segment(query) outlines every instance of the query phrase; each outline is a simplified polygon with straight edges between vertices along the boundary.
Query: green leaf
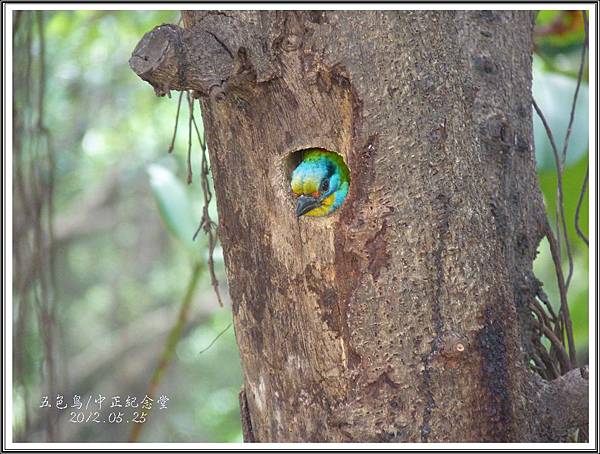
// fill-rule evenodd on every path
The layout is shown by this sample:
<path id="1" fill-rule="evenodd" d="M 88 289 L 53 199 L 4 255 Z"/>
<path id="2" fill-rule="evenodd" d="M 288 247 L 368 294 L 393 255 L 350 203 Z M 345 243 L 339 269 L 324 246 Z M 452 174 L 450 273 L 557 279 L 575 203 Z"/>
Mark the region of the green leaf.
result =
<path id="1" fill-rule="evenodd" d="M 559 154 L 562 154 L 562 149 L 570 117 L 571 105 L 577 82 L 572 78 L 557 74 L 546 73 L 540 70 L 540 65 L 536 63 L 534 67 L 533 86 L 533 96 L 541 109 L 551 129 Z M 577 162 L 588 148 L 589 127 L 588 118 L 589 107 L 588 102 L 588 85 L 582 82 L 578 96 L 577 104 L 567 154 L 567 164 Z M 550 170 L 555 168 L 553 153 L 546 131 L 538 115 L 534 112 L 534 139 L 536 150 L 536 157 L 538 169 L 543 170 Z"/>
<path id="2" fill-rule="evenodd" d="M 171 233 L 189 249 L 194 249 L 194 244 L 192 238 L 196 228 L 193 208 L 183 183 L 166 167 L 156 164 L 152 164 L 147 167 L 147 171 L 150 178 L 150 184 L 155 199 L 157 203 L 160 215 L 168 229 Z"/>

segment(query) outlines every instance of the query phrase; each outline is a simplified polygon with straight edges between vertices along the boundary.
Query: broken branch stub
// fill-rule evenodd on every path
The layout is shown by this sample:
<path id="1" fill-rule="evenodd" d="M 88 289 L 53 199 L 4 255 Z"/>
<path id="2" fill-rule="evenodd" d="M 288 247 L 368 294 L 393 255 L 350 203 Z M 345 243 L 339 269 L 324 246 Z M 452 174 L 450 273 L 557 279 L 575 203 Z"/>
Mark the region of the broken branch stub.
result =
<path id="1" fill-rule="evenodd" d="M 546 382 L 542 385 L 538 403 L 542 420 L 544 421 L 544 427 L 548 435 L 547 439 L 553 441 L 566 441 L 570 432 L 577 428 L 586 428 L 589 423 L 589 366 L 584 367 L 571 370 L 553 381 Z"/>
<path id="2" fill-rule="evenodd" d="M 222 85 L 233 72 L 234 64 L 233 58 L 226 48 L 210 33 L 201 30 L 185 29 L 169 24 L 163 24 L 146 33 L 135 48 L 129 61 L 130 68 L 142 79 L 151 84 L 158 96 L 164 96 L 171 90 L 183 91 L 192 90 L 203 96 L 208 96 L 211 90 Z"/>

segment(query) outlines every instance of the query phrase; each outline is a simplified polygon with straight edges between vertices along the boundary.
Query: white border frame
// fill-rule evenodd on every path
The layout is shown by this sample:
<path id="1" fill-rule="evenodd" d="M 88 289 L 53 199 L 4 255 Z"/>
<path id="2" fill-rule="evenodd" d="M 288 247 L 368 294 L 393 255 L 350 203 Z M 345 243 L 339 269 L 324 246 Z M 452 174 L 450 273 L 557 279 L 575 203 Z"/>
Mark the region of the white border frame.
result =
<path id="1" fill-rule="evenodd" d="M 48 4 L 42 2 L 34 4 L 4 3 L 4 53 L 5 57 L 3 90 L 5 94 L 3 109 L 4 118 L 6 173 L 5 186 L 6 208 L 5 226 L 6 230 L 5 283 L 4 325 L 5 340 L 3 353 L 6 371 L 3 393 L 6 397 L 3 430 L 5 437 L 4 448 L 11 450 L 77 450 L 106 450 L 110 451 L 137 450 L 241 450 L 323 449 L 366 450 L 483 450 L 571 450 L 594 449 L 596 442 L 596 431 L 590 430 L 590 443 L 564 443 L 558 444 L 536 443 L 455 443 L 451 444 L 439 443 L 346 443 L 256 443 L 252 444 L 236 443 L 16 443 L 12 441 L 12 328 L 12 154 L 12 52 L 12 17 L 15 10 L 201 10 L 210 9 L 235 10 L 461 10 L 587 10 L 589 14 L 589 81 L 596 81 L 596 50 L 597 28 L 594 4 L 586 3 L 567 3 L 521 4 L 507 3 L 481 4 L 465 3 L 439 4 L 407 3 L 398 4 L 388 3 L 305 3 L 301 4 L 253 3 L 205 3 L 201 5 L 186 3 L 113 3 L 108 4 L 60 3 Z M 596 320 L 596 236 L 596 152 L 596 108 L 596 83 L 589 83 L 589 104 L 589 161 L 590 167 L 589 190 L 589 248 L 590 252 L 589 271 L 589 319 L 590 323 L 589 362 L 590 383 L 596 385 L 596 353 L 597 325 L 591 326 Z M 590 386 L 590 429 L 596 429 L 596 386 Z"/>

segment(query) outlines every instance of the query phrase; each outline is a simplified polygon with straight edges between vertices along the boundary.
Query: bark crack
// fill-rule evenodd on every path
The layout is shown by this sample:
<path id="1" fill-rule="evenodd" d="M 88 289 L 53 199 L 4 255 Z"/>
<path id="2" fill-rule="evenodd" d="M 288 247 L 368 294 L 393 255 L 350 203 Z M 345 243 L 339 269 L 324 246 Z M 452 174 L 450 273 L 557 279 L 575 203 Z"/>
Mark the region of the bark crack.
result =
<path id="1" fill-rule="evenodd" d="M 434 397 L 431 388 L 431 376 L 430 372 L 432 360 L 437 353 L 442 340 L 444 325 L 442 314 L 442 294 L 445 280 L 444 271 L 444 262 L 443 253 L 446 248 L 446 237 L 449 232 L 449 218 L 450 214 L 449 205 L 449 198 L 445 193 L 440 192 L 435 200 L 440 204 L 441 212 L 439 227 L 439 237 L 438 244 L 433 254 L 433 262 L 436 272 L 436 288 L 434 297 L 432 301 L 432 312 L 435 336 L 431 345 L 431 349 L 428 354 L 423 356 L 423 386 L 427 402 L 422 415 L 421 433 L 421 441 L 427 443 L 431 432 L 430 421 L 432 412 L 436 405 Z"/>
<path id="2" fill-rule="evenodd" d="M 245 392 L 245 388 L 243 385 L 239 395 L 239 401 L 241 418 L 242 426 L 242 430 L 244 442 L 251 443 L 256 442 L 256 438 L 253 430 L 250 412 L 247 397 Z"/>
<path id="3" fill-rule="evenodd" d="M 234 56 L 232 52 L 229 48 L 217 35 L 212 32 L 207 30 L 206 33 L 207 33 L 213 37 L 226 51 L 228 53 L 232 60 L 234 59 Z"/>

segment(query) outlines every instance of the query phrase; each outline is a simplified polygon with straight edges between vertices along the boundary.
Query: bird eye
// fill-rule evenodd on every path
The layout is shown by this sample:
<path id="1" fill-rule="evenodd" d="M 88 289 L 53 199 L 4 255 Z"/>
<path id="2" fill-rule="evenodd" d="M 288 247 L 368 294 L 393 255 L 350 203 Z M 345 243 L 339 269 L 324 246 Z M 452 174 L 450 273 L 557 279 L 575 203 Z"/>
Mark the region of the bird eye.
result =
<path id="1" fill-rule="evenodd" d="M 328 178 L 324 180 L 323 181 L 321 184 L 320 192 L 323 193 L 328 191 L 329 189 L 329 178 Z"/>

